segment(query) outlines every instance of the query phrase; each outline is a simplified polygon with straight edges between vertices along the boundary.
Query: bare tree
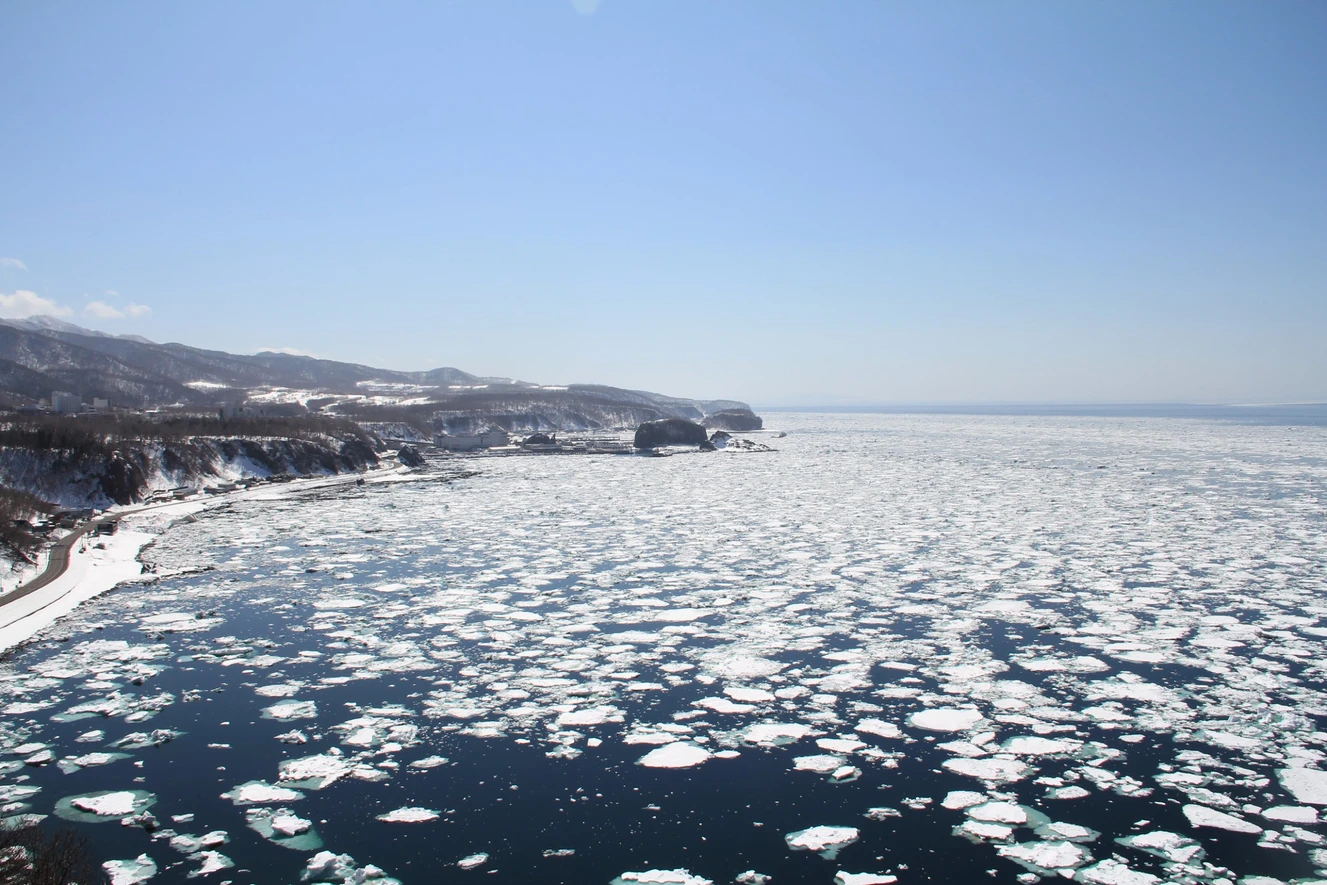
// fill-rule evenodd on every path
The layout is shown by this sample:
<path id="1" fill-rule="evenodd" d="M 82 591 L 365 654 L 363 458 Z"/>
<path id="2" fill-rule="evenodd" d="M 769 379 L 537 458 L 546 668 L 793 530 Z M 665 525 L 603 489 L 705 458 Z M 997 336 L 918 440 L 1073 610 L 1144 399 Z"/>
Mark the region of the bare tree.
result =
<path id="1" fill-rule="evenodd" d="M 96 865 L 87 838 L 69 826 L 48 832 L 37 825 L 30 824 L 25 826 L 12 826 L 0 825 L 0 885 L 101 885 L 107 878 Z"/>

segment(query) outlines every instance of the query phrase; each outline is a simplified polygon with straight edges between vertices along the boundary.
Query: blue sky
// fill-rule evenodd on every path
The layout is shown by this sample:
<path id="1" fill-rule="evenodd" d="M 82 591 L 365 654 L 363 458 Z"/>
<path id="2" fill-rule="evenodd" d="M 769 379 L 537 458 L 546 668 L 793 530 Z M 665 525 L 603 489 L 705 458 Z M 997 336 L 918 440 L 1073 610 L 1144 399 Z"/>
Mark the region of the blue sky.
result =
<path id="1" fill-rule="evenodd" d="M 400 369 L 444 365 L 550 383 L 594 381 L 685 395 L 739 397 L 761 404 L 1034 401 L 1250 401 L 1327 399 L 1327 4 L 1316 2 L 820 2 L 477 1 L 445 3 L 6 3 L 0 10 L 0 312 L 47 311 L 95 328 L 239 352 L 281 347 Z"/>

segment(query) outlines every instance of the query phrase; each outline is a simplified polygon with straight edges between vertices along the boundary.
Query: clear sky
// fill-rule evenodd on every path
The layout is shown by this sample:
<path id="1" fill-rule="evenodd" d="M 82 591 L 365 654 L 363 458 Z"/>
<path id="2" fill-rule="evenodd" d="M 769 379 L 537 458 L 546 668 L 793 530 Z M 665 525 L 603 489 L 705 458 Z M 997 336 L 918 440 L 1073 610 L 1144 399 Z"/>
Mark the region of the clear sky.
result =
<path id="1" fill-rule="evenodd" d="M 548 383 L 594 381 L 694 396 L 732 396 L 759 404 L 1031 401 L 1249 401 L 1327 399 L 1327 2 L 1299 2 L 806 2 L 647 0 L 98 3 L 7 0 L 0 12 L 0 313 L 53 312 L 90 327 L 239 352 L 283 348 L 406 370 L 442 365 Z"/>

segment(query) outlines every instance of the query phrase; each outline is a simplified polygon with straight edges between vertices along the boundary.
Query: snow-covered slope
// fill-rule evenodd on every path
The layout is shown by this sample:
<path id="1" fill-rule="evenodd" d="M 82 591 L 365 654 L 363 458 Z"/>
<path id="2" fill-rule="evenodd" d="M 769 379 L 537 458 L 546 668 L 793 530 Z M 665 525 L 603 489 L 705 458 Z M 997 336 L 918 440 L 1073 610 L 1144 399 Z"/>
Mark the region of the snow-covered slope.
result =
<path id="1" fill-rule="evenodd" d="M 304 439 L 278 438 L 267 439 L 203 437 L 171 442 L 156 440 L 119 444 L 114 451 L 78 453 L 59 449 L 37 450 L 14 447 L 0 448 L 0 484 L 31 493 L 64 508 L 105 507 L 142 501 L 151 491 L 281 474 L 304 476 L 328 475 L 362 470 L 379 462 L 372 448 L 359 438 L 322 435 Z"/>

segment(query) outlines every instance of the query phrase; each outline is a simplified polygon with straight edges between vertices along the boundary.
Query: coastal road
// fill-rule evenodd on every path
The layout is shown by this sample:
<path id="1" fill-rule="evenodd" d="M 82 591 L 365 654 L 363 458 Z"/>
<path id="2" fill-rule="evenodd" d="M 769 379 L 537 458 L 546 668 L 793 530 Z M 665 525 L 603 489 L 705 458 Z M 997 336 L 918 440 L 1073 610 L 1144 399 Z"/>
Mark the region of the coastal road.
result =
<path id="1" fill-rule="evenodd" d="M 99 517 L 89 522 L 58 541 L 52 546 L 47 565 L 41 573 L 26 583 L 0 599 L 0 606 L 6 605 L 23 598 L 55 581 L 66 571 L 74 544 L 100 525 L 146 508 L 139 508 L 134 510 Z"/>
<path id="2" fill-rule="evenodd" d="M 95 518 L 58 541 L 53 546 L 46 566 L 41 573 L 26 583 L 0 598 L 0 608 L 18 601 L 47 586 L 60 578 L 69 567 L 71 555 L 76 544 L 99 526 L 105 523 L 119 520 L 125 517 L 151 510 L 174 505 L 185 502 L 171 501 L 118 511 Z M 315 480 L 319 485 L 331 485 L 363 478 L 365 474 L 345 474 L 334 477 Z M 241 490 L 229 494 L 242 495 L 246 490 Z M 394 468 L 387 468 L 384 473 L 391 472 Z"/>

